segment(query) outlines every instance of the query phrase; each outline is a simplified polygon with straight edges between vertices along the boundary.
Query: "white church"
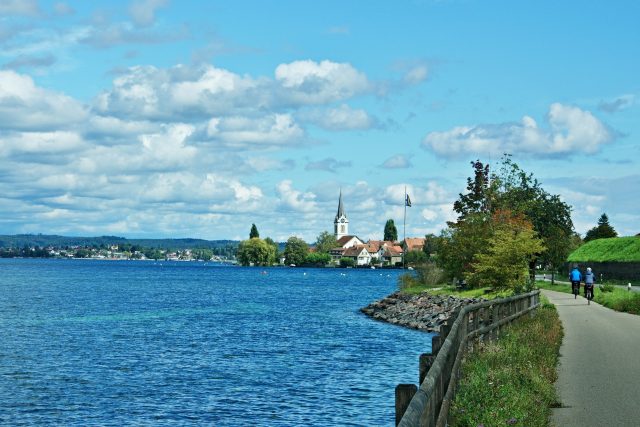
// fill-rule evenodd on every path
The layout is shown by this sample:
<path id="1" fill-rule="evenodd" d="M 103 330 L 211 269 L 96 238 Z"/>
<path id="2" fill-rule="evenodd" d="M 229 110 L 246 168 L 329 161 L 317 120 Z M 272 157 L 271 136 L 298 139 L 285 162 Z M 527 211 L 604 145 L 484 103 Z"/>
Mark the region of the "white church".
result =
<path id="1" fill-rule="evenodd" d="M 356 266 L 370 265 L 383 263 L 389 263 L 393 265 L 402 261 L 402 248 L 394 242 L 376 241 L 371 240 L 366 243 L 356 236 L 349 234 L 349 221 L 344 208 L 341 190 L 340 192 L 338 210 L 334 220 L 334 234 L 336 238 L 338 246 L 330 251 L 334 264 L 339 264 L 341 258 L 352 258 Z"/>

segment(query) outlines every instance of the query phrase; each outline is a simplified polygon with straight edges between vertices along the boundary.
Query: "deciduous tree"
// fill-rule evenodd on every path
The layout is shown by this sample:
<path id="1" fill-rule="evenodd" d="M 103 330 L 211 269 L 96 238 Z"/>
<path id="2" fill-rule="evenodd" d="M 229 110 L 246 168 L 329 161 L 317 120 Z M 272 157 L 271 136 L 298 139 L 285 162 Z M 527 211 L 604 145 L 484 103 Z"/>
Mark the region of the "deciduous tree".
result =
<path id="1" fill-rule="evenodd" d="M 305 261 L 307 257 L 309 250 L 307 243 L 303 240 L 297 237 L 293 236 L 287 240 L 284 251 L 285 263 L 287 264 L 302 265 Z"/>

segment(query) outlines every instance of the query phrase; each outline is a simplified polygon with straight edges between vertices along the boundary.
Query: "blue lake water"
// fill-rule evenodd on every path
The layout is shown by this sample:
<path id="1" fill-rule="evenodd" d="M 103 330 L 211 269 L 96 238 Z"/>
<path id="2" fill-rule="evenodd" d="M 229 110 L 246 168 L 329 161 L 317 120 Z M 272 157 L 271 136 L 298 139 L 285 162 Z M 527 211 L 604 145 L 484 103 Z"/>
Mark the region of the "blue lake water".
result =
<path id="1" fill-rule="evenodd" d="M 430 349 L 430 335 L 371 320 L 357 310 L 397 289 L 397 271 L 341 269 L 245 268 L 204 263 L 131 262 L 119 261 L 0 259 L 0 425 L 164 425 L 271 426 L 394 425 L 394 388 L 397 383 L 417 383 L 419 354 Z"/>

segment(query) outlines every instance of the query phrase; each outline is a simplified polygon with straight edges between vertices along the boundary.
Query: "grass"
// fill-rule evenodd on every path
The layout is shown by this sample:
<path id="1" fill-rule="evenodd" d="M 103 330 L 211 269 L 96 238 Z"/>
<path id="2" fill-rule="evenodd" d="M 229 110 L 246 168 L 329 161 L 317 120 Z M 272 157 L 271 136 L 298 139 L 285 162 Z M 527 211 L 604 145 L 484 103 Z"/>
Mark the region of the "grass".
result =
<path id="1" fill-rule="evenodd" d="M 460 298 L 480 298 L 489 299 L 504 298 L 513 295 L 513 291 L 509 290 L 495 291 L 488 287 L 464 290 L 460 290 L 453 286 L 449 285 L 430 286 L 421 284 L 414 284 L 411 286 L 403 287 L 402 292 L 409 294 L 419 294 L 425 292 L 427 292 L 432 295 L 449 295 Z"/>
<path id="2" fill-rule="evenodd" d="M 626 237 L 599 239 L 591 241 L 581 246 L 569 255 L 568 262 L 640 262 L 640 237 L 630 236 L 632 237 Z"/>
<path id="3" fill-rule="evenodd" d="M 551 408 L 558 405 L 558 399 L 554 385 L 557 375 L 556 369 L 563 332 L 560 320 L 554 306 L 545 301 L 532 317 L 525 316 L 508 329 L 506 334 L 494 343 L 483 344 L 479 350 L 467 356 L 462 367 L 462 374 L 457 394 L 450 411 L 451 426 L 487 426 L 504 425 L 527 426 L 547 426 L 551 412 Z"/>
<path id="4" fill-rule="evenodd" d="M 602 292 L 597 286 L 594 293 L 594 301 L 604 306 L 617 311 L 640 315 L 640 293 L 627 291 L 626 289 L 614 287 L 611 292 Z M 568 284 L 560 284 L 552 285 L 548 282 L 541 281 L 537 281 L 536 286 L 541 289 L 547 289 L 571 294 L 571 286 Z M 583 291 L 581 288 L 581 295 L 583 295 Z"/>

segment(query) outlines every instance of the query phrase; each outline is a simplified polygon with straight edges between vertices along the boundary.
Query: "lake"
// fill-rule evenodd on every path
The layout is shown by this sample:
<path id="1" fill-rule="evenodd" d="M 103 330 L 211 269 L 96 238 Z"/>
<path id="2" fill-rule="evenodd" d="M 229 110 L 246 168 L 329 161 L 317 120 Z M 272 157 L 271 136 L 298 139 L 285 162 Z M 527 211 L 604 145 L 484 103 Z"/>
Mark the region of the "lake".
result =
<path id="1" fill-rule="evenodd" d="M 19 259 L 0 259 L 0 425 L 144 425 L 295 426 L 394 425 L 394 389 L 397 383 L 417 383 L 419 354 L 430 349 L 430 334 L 373 321 L 359 312 L 359 308 L 396 290 L 398 270 L 272 268 L 247 268 L 198 262 L 174 262 Z"/>

